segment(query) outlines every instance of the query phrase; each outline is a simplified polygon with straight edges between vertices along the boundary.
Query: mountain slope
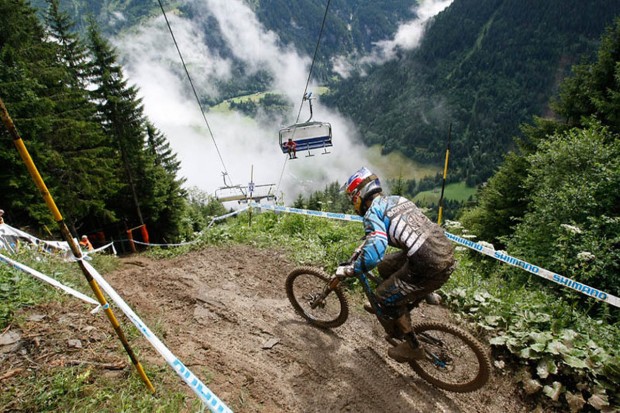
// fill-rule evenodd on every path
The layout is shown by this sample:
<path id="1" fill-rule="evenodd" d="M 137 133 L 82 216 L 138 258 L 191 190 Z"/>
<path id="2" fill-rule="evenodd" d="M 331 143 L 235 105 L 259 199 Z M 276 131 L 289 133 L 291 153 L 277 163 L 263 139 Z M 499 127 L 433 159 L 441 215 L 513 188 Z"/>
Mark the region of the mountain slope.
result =
<path id="1" fill-rule="evenodd" d="M 569 73 L 570 66 L 584 58 L 591 59 L 598 45 L 598 41 L 604 30 L 620 12 L 620 3 L 601 0 L 586 3 L 579 1 L 455 0 L 450 7 L 438 15 L 428 29 L 419 49 L 401 55 L 399 59 L 371 69 L 368 76 L 356 76 L 335 85 L 335 91 L 328 101 L 353 118 L 359 124 L 366 144 L 382 144 L 386 152 L 397 149 L 420 161 L 440 162 L 443 156 L 448 127 L 452 123 L 452 161 L 459 169 L 459 176 L 471 183 L 479 183 L 490 175 L 509 149 L 521 123 L 530 120 L 532 116 L 549 114 L 549 100 L 556 93 L 559 82 Z"/>

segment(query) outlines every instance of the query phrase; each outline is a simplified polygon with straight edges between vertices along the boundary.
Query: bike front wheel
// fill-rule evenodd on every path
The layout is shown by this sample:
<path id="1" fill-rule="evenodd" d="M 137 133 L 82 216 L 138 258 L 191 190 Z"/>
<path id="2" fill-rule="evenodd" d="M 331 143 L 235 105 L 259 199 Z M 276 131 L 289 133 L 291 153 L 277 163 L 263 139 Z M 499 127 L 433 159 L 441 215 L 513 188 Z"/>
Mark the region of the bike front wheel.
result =
<path id="1" fill-rule="evenodd" d="M 491 367 L 490 359 L 483 345 L 469 333 L 454 325 L 433 321 L 414 324 L 413 328 L 419 341 L 426 351 L 426 358 L 409 363 L 412 368 L 420 377 L 439 388 L 453 392 L 469 392 L 477 390 L 484 386 L 490 377 Z"/>
<path id="2" fill-rule="evenodd" d="M 311 324 L 323 328 L 334 328 L 343 324 L 348 317 L 349 311 L 348 303 L 346 297 L 340 288 L 330 288 L 329 283 L 330 277 L 323 271 L 319 269 L 308 267 L 301 267 L 295 269 L 287 276 L 285 285 L 287 296 L 293 307 L 297 313 Z"/>

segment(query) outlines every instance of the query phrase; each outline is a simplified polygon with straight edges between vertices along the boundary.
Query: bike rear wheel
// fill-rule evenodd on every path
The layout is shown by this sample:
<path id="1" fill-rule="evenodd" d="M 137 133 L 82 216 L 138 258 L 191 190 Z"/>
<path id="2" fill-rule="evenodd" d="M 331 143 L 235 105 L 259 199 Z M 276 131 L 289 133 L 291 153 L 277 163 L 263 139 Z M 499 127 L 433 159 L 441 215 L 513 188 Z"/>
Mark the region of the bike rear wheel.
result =
<path id="1" fill-rule="evenodd" d="M 491 365 L 489 357 L 483 345 L 469 333 L 454 325 L 431 321 L 414 324 L 413 328 L 419 341 L 426 351 L 427 359 L 414 361 L 409 363 L 413 370 L 422 378 L 437 387 L 452 392 L 469 392 L 477 390 L 484 386 L 490 377 Z"/>
<path id="2" fill-rule="evenodd" d="M 348 303 L 346 297 L 340 288 L 331 289 L 329 286 L 329 277 L 326 273 L 319 269 L 308 267 L 301 267 L 295 269 L 287 276 L 285 285 L 287 296 L 293 307 L 297 313 L 311 324 L 323 328 L 333 328 L 342 325 L 348 317 L 349 311 Z"/>

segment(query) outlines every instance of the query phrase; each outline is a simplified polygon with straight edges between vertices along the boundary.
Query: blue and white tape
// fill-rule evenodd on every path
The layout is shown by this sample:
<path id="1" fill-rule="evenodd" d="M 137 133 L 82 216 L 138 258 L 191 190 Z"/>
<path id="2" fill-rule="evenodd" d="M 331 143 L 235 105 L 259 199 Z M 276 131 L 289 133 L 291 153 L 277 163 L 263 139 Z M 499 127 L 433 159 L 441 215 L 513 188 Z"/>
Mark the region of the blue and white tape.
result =
<path id="1" fill-rule="evenodd" d="M 88 303 L 99 306 L 99 303 L 94 299 L 76 290 L 71 288 L 48 276 L 36 270 L 25 265 L 0 254 L 0 261 L 2 261 L 45 282 L 49 283 L 51 285 Z"/>
<path id="2" fill-rule="evenodd" d="M 589 296 L 608 303 L 612 305 L 620 308 L 620 298 L 594 288 L 571 279 L 552 272 L 501 252 L 472 241 L 447 232 L 446 236 L 454 242 L 489 256 L 503 262 L 520 268 L 531 273 Z M 323 218 L 362 222 L 364 218 L 354 215 L 308 210 L 278 206 L 252 203 L 251 207 L 304 215 L 323 217 Z"/>
<path id="3" fill-rule="evenodd" d="M 447 237 L 454 242 L 479 252 L 513 266 L 518 267 L 526 271 L 589 296 L 608 303 L 616 307 L 620 307 L 620 298 L 594 288 L 540 267 L 511 256 L 502 251 L 498 251 L 483 245 L 450 233 L 446 232 Z"/>
<path id="4" fill-rule="evenodd" d="M 266 205 L 255 203 L 251 203 L 250 206 L 256 208 L 272 210 L 282 212 L 305 215 L 320 217 L 331 219 L 343 220 L 350 221 L 357 221 L 362 222 L 363 218 L 359 216 L 346 214 L 342 213 L 337 213 L 322 211 L 307 210 L 303 209 L 279 206 L 275 205 Z"/>

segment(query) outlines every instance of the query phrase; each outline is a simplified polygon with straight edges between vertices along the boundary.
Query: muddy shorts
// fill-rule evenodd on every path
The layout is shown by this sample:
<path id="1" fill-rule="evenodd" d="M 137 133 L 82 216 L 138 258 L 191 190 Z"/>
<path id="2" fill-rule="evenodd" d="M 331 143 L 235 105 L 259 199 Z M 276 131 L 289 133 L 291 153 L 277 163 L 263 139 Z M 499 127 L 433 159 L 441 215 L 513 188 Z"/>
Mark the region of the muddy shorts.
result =
<path id="1" fill-rule="evenodd" d="M 441 287 L 449 278 L 455 267 L 455 261 L 451 250 L 444 253 L 434 254 L 432 242 L 422 246 L 419 252 L 408 258 L 405 251 L 387 254 L 377 268 L 380 276 L 385 280 L 377 287 L 376 294 L 380 304 L 387 307 L 402 307 L 425 296 Z"/>

